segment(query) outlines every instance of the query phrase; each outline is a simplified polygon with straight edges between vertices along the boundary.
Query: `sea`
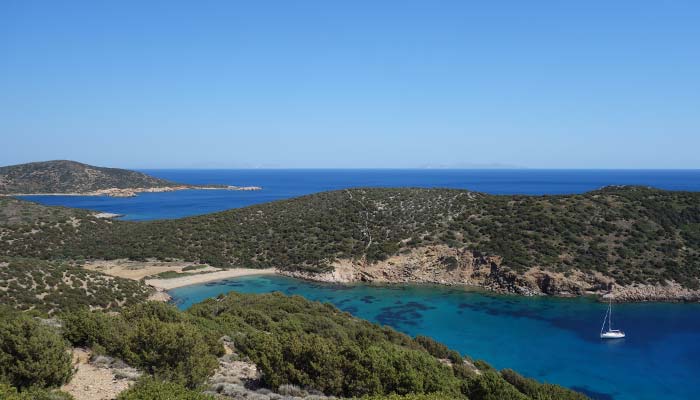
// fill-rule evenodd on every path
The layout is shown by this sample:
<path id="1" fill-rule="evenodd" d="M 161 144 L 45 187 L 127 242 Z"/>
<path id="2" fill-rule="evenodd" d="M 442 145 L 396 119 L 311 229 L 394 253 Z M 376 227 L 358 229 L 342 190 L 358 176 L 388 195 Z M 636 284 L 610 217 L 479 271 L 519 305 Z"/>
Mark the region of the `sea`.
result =
<path id="1" fill-rule="evenodd" d="M 358 187 L 393 187 L 458 188 L 494 194 L 520 194 L 535 195 L 580 193 L 611 185 L 641 185 L 673 190 L 700 191 L 700 170 L 536 170 L 526 169 L 504 170 L 499 169 L 467 170 L 427 169 L 400 170 L 382 169 L 333 170 L 303 169 L 279 170 L 257 169 L 235 170 L 162 170 L 141 170 L 146 173 L 177 182 L 191 184 L 218 184 L 242 186 L 259 186 L 264 189 L 260 191 L 191 190 L 162 193 L 144 193 L 132 198 L 77 196 L 26 196 L 25 198 L 45 204 L 84 208 L 123 215 L 123 220 L 145 220 L 183 217 L 209 213 L 324 191 Z"/>
<path id="2" fill-rule="evenodd" d="M 628 336 L 623 340 L 601 341 L 598 336 L 607 306 L 591 298 L 568 299 L 498 295 L 468 288 L 400 285 L 339 285 L 312 283 L 279 276 L 249 276 L 174 289 L 170 292 L 177 306 L 184 309 L 197 302 L 227 292 L 266 293 L 276 291 L 334 304 L 340 309 L 362 318 L 392 327 L 410 335 L 428 335 L 473 358 L 485 360 L 496 368 L 511 368 L 537 380 L 564 385 L 600 400 L 667 399 L 700 399 L 700 304 L 644 303 L 614 305 L 613 326 L 624 330 Z M 192 216 L 325 191 L 356 187 L 440 187 L 465 189 L 494 194 L 548 195 L 581 193 L 610 185 L 642 185 L 671 190 L 700 191 L 700 170 L 368 170 L 262 170 L 143 170 L 152 175 L 188 184 L 221 184 L 264 187 L 261 191 L 221 191 L 191 190 L 163 193 L 144 193 L 132 198 L 73 196 L 26 196 L 30 200 L 45 204 L 84 208 L 119 214 L 121 219 L 137 221 Z"/>

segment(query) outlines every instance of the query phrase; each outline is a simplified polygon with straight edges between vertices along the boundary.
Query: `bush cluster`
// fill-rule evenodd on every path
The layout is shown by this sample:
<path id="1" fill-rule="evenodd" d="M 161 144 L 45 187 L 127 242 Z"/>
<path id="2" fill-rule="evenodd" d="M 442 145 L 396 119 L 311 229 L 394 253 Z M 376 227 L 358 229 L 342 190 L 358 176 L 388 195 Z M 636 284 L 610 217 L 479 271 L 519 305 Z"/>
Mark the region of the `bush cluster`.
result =
<path id="1" fill-rule="evenodd" d="M 177 383 L 161 381 L 150 378 L 144 378 L 136 383 L 133 387 L 121 393 L 116 400 L 215 400 L 214 397 L 203 394 L 198 391 L 190 389 L 182 385 Z"/>
<path id="2" fill-rule="evenodd" d="M 37 314 L 49 314 L 89 307 L 96 309 L 116 309 L 145 301 L 152 290 L 141 282 L 109 276 L 95 271 L 89 271 L 71 263 L 21 258 L 0 258 L 0 303 L 21 310 L 30 310 Z"/>
<path id="3" fill-rule="evenodd" d="M 73 371 L 67 343 L 54 328 L 44 325 L 38 321 L 27 316 L 8 309 L 2 308 L 0 312 L 0 382 L 4 382 L 18 389 L 23 390 L 31 388 L 37 389 L 58 387 L 65 383 L 71 378 Z"/>
<path id="4" fill-rule="evenodd" d="M 174 307 L 161 303 L 149 302 L 132 307 L 117 315 L 82 310 L 64 315 L 64 335 L 75 346 L 88 346 L 99 352 L 114 356 L 159 378 L 182 384 L 188 387 L 195 387 L 200 384 L 211 374 L 218 364 L 216 357 L 222 354 L 223 349 L 216 336 L 206 329 L 195 324 L 189 316 L 178 311 Z"/>

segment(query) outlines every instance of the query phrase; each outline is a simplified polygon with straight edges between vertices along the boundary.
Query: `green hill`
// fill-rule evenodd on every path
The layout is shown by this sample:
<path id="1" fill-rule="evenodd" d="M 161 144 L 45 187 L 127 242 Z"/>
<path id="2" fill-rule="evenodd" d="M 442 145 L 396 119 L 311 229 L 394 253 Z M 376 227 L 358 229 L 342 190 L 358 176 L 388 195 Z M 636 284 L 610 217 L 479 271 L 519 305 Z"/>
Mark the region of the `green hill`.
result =
<path id="1" fill-rule="evenodd" d="M 135 188 L 153 188 L 178 185 L 176 183 L 150 176 L 144 173 L 122 169 L 98 167 L 72 161 L 59 160 L 55 161 L 37 162 L 0 167 L 0 194 L 31 193 L 85 193 L 114 188 L 124 189 Z"/>
<path id="2" fill-rule="evenodd" d="M 478 256 L 498 257 L 502 268 L 521 275 L 533 267 L 565 275 L 575 271 L 612 277 L 618 284 L 645 283 L 654 284 L 671 279 L 688 288 L 698 288 L 700 281 L 700 193 L 666 191 L 641 187 L 610 187 L 578 195 L 546 196 L 496 196 L 460 190 L 436 189 L 357 189 L 328 192 L 201 216 L 172 220 L 141 222 L 106 221 L 95 218 L 85 211 L 41 206 L 13 199 L 0 200 L 0 255 L 47 258 L 179 258 L 221 266 L 276 267 L 293 271 L 328 271 L 335 260 L 363 260 L 370 264 L 413 249 L 436 245 L 468 250 Z M 445 260 L 445 268 L 449 268 L 452 260 Z"/>

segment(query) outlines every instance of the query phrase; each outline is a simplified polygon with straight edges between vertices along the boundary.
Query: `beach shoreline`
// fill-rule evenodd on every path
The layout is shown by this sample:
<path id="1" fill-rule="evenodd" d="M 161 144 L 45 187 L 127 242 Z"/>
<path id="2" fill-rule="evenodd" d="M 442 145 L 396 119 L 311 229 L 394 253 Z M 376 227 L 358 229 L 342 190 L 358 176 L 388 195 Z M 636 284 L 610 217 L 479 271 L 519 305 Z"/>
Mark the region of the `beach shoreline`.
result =
<path id="1" fill-rule="evenodd" d="M 256 275 L 273 275 L 278 274 L 277 270 L 273 268 L 264 269 L 242 268 L 235 268 L 211 272 L 187 275 L 181 277 L 162 279 L 147 279 L 143 282 L 159 290 L 165 291 L 182 287 L 233 278 Z"/>

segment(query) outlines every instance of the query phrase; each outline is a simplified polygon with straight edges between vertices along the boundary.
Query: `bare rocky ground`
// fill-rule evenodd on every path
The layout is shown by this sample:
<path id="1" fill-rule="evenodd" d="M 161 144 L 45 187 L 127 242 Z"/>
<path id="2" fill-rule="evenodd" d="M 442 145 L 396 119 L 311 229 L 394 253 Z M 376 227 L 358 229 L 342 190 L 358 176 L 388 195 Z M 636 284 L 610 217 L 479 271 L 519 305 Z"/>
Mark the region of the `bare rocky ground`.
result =
<path id="1" fill-rule="evenodd" d="M 84 268 L 89 270 L 98 271 L 110 275 L 130 279 L 137 280 L 163 272 L 182 272 L 182 269 L 194 263 L 180 260 L 164 261 L 155 260 L 137 261 L 122 259 L 115 260 L 95 260 L 86 262 Z M 206 271 L 202 269 L 197 272 Z"/>
<path id="2" fill-rule="evenodd" d="M 91 351 L 87 349 L 75 348 L 73 352 L 73 361 L 76 371 L 70 382 L 60 389 L 70 394 L 77 400 L 108 400 L 115 399 L 119 393 L 125 390 L 137 380 L 141 374 L 138 370 L 132 368 L 120 361 L 109 357 L 99 356 L 93 357 Z"/>

